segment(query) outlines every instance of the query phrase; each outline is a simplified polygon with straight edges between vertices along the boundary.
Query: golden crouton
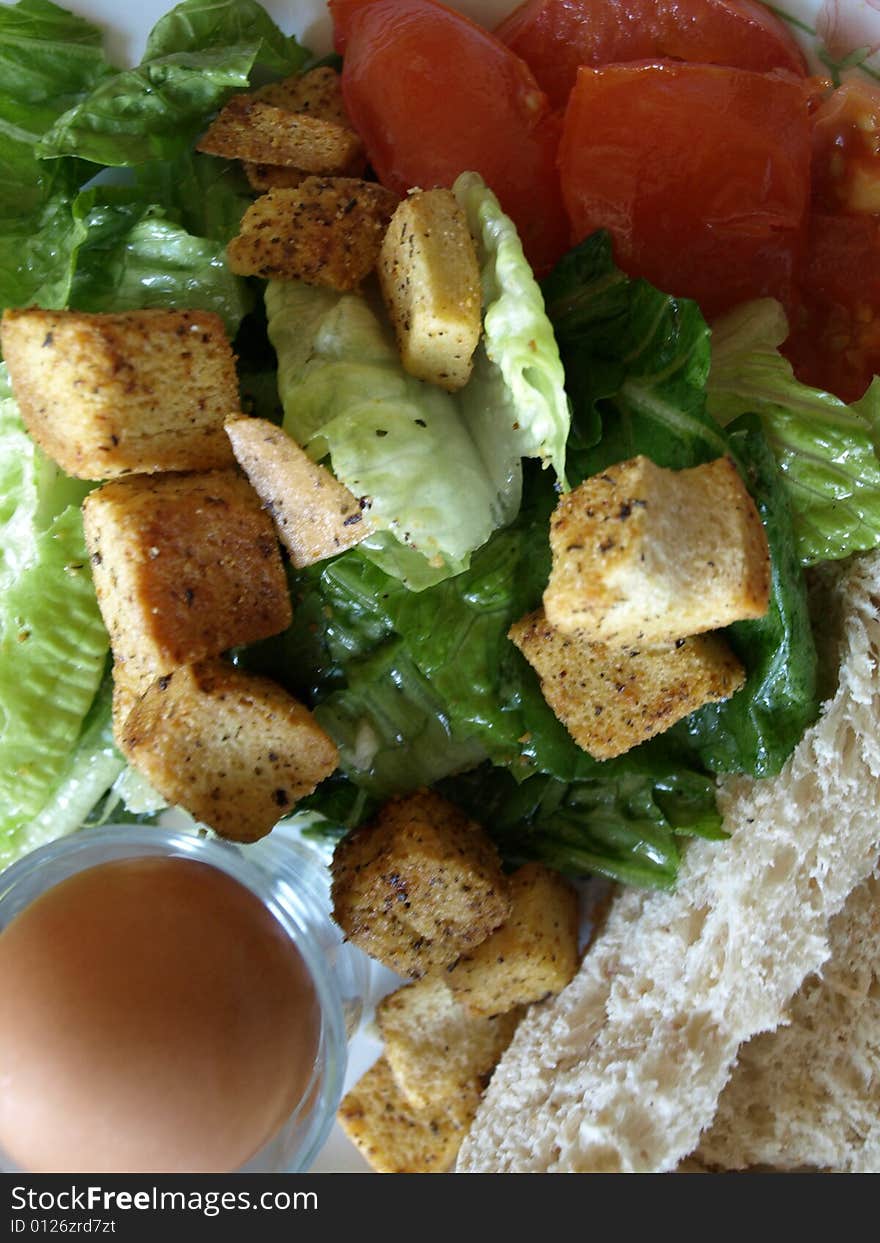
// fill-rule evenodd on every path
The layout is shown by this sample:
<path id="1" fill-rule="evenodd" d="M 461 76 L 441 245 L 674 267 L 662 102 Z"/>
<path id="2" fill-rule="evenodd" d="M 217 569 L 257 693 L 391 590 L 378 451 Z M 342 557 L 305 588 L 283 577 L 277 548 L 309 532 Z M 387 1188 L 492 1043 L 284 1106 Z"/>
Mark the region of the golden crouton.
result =
<path id="1" fill-rule="evenodd" d="M 328 174 L 341 173 L 363 154 L 360 137 L 350 128 L 307 112 L 294 112 L 248 95 L 238 95 L 229 100 L 197 145 L 199 151 L 210 155 L 239 159 L 254 163 L 292 167 L 309 173 Z"/>
<path id="2" fill-rule="evenodd" d="M 217 659 L 177 670 L 154 681 L 129 712 L 122 733 L 121 749 L 131 763 L 170 804 L 180 806 L 224 837 L 246 842 L 258 840 L 338 766 L 337 748 L 306 708 L 271 680 L 242 672 Z"/>
<path id="3" fill-rule="evenodd" d="M 86 497 L 83 508 L 85 532 L 99 604 L 120 674 L 132 679 L 160 674 L 279 632 L 289 625 L 291 613 L 288 589 L 273 526 L 250 485 L 234 470 L 138 477 L 106 484 Z"/>
<path id="4" fill-rule="evenodd" d="M 136 704 L 155 679 L 152 672 L 138 674 L 127 665 L 114 663 L 112 670 L 113 689 L 112 693 L 111 716 L 113 736 L 117 746 L 121 749 L 125 723 L 130 713 Z"/>
<path id="5" fill-rule="evenodd" d="M 451 1169 L 466 1134 L 466 1128 L 458 1124 L 437 1104 L 420 1111 L 408 1103 L 399 1090 L 385 1058 L 380 1058 L 343 1099 L 337 1115 L 338 1121 L 348 1137 L 374 1169 L 381 1173 L 441 1173 Z"/>
<path id="6" fill-rule="evenodd" d="M 763 616 L 768 609 L 771 571 L 767 540 L 759 514 L 733 462 L 728 457 L 682 471 L 665 470 L 641 456 L 611 467 L 560 498 L 550 525 L 553 566 L 544 601 L 548 621 L 558 629 L 592 641 L 620 645 L 666 642 L 726 626 L 736 620 Z"/>
<path id="7" fill-rule="evenodd" d="M 71 476 L 100 480 L 130 473 L 207 469 L 232 463 L 232 455 L 222 427 L 225 417 L 240 408 L 234 357 L 221 320 L 212 312 L 151 310 L 101 314 L 31 309 L 5 311 L 2 324 L 2 347 L 25 425 L 38 445 Z"/>
<path id="8" fill-rule="evenodd" d="M 480 1015 L 501 1014 L 561 991 L 574 976 L 578 966 L 578 906 L 576 892 L 560 875 L 536 863 L 528 863 L 509 877 L 512 911 L 508 921 L 479 946 L 467 952 L 444 976 L 455 997 L 474 1013 Z"/>
<path id="9" fill-rule="evenodd" d="M 310 175 L 300 170 L 277 165 L 254 163 L 247 161 L 242 165 L 250 186 L 261 193 L 271 189 L 282 188 L 296 188 Z"/>
<path id="10" fill-rule="evenodd" d="M 445 188 L 412 194 L 397 207 L 384 239 L 379 257 L 378 272 L 382 292 L 395 331 L 403 366 L 412 375 L 452 391 L 461 388 L 470 378 L 473 353 L 479 341 L 482 327 L 480 274 L 475 248 L 465 216 L 452 193 Z"/>
<path id="11" fill-rule="evenodd" d="M 284 280 L 296 280 L 346 291 L 354 289 L 374 268 L 385 229 L 398 201 L 394 195 L 380 186 L 350 178 L 307 178 L 297 188 L 272 190 L 255 201 L 242 218 L 239 236 L 230 241 L 227 253 L 230 267 L 235 273 Z"/>
<path id="12" fill-rule="evenodd" d="M 332 864 L 334 917 L 350 941 L 401 974 L 420 976 L 432 968 L 448 965 L 465 950 L 481 942 L 506 919 L 510 909 L 506 883 L 495 847 L 480 827 L 466 817 L 462 811 L 434 792 L 423 790 L 385 804 L 372 824 L 362 825 L 338 844 Z"/>
<path id="13" fill-rule="evenodd" d="M 353 127 L 344 105 L 339 72 L 328 66 L 319 66 L 305 73 L 267 84 L 252 93 L 254 98 L 292 112 L 306 112 L 321 119 L 334 122 L 349 129 Z"/>
<path id="14" fill-rule="evenodd" d="M 398 1086 L 409 1103 L 419 1110 L 443 1104 L 452 1118 L 463 1126 L 470 1124 L 496 1064 L 512 1038 L 522 1013 L 520 1009 L 494 1017 L 475 1016 L 457 1001 L 443 979 L 433 976 L 424 978 L 385 997 L 377 1006 L 376 1017 L 385 1045 L 385 1055 Z"/>
<path id="15" fill-rule="evenodd" d="M 618 648 L 588 642 L 577 635 L 565 635 L 550 625 L 541 609 L 515 623 L 507 633 L 539 675 L 543 697 L 578 745 L 596 759 L 610 759 L 665 731 L 704 704 L 727 699 L 743 685 L 746 672 L 720 635 L 695 636 L 664 645 L 639 648 Z"/>
<path id="16" fill-rule="evenodd" d="M 226 427 L 236 458 L 274 521 L 279 539 L 288 548 L 294 568 L 302 568 L 334 555 L 360 542 L 370 532 L 358 500 L 322 466 L 313 462 L 299 445 L 281 429 L 263 419 L 242 417 L 228 421 Z"/>

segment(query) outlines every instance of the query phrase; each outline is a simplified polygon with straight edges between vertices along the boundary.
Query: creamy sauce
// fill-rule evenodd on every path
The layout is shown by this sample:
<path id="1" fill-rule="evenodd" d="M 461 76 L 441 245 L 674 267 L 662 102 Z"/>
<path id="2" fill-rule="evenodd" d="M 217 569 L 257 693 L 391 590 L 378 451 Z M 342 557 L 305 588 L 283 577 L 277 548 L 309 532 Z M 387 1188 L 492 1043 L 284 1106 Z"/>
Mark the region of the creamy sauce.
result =
<path id="1" fill-rule="evenodd" d="M 315 989 L 302 958 L 280 925 L 249 890 L 216 868 L 176 857 L 111 862 L 83 871 L 47 891 L 21 913 L 0 934 L 0 1147 L 28 1172 L 226 1172 L 241 1166 L 275 1134 L 308 1087 L 318 1047 L 320 1016 Z"/>

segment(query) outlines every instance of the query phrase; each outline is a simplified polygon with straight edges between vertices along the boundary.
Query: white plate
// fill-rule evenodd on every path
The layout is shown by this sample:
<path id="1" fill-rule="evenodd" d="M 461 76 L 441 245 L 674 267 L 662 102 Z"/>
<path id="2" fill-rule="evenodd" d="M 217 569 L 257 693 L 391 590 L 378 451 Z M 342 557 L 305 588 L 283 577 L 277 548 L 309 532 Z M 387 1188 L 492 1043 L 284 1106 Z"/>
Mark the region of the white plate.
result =
<path id="1" fill-rule="evenodd" d="M 812 30 L 818 30 L 821 45 L 804 30 L 796 32 L 808 47 L 824 46 L 838 63 L 857 47 L 871 49 L 870 65 L 880 64 L 880 11 L 873 7 L 877 0 L 786 0 L 775 6 Z M 120 5 L 119 0 L 58 0 L 62 4 L 106 29 L 108 55 L 118 64 L 136 63 L 141 57 L 148 33 L 157 19 L 174 6 L 166 0 L 140 0 Z M 331 25 L 324 0 L 262 0 L 264 7 L 286 32 L 295 33 L 312 52 L 321 53 L 331 50 Z M 337 1126 L 314 1166 L 314 1172 L 365 1172 L 370 1168 Z M 380 1052 L 379 1041 L 366 1028 L 352 1043 L 346 1087 L 355 1082 Z M 446 0 L 449 4 L 491 27 L 515 5 L 511 0 Z M 389 972 L 375 971 L 369 1007 L 393 986 L 394 978 Z"/>

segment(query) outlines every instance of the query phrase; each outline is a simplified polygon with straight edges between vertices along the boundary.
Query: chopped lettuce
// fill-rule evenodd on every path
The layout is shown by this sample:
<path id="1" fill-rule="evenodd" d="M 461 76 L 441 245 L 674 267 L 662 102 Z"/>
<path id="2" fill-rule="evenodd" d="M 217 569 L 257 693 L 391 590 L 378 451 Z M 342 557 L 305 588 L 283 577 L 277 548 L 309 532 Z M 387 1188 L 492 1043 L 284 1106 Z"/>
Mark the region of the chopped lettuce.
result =
<path id="1" fill-rule="evenodd" d="M 880 544 L 880 462 L 875 451 L 877 392 L 876 386 L 859 403 L 849 406 L 831 394 L 807 387 L 795 379 L 790 363 L 777 350 L 788 335 L 788 324 L 781 306 L 770 298 L 736 308 L 713 326 L 712 361 L 707 389 L 708 409 L 722 426 L 746 412 L 758 414 L 788 491 L 800 560 L 805 565 L 842 558 Z"/>
<path id="2" fill-rule="evenodd" d="M 478 229 L 487 332 L 470 383 L 455 395 L 414 378 L 404 370 L 384 311 L 377 299 L 289 282 L 270 282 L 266 296 L 270 337 L 277 351 L 285 429 L 318 460 L 329 452 L 335 475 L 357 495 L 366 498 L 375 533 L 362 547 L 381 567 L 418 591 L 461 571 L 494 530 L 512 520 L 520 507 L 522 455 L 546 459 L 562 474 L 569 415 L 558 353 L 537 285 L 523 256 L 513 227 L 481 180 L 472 174 L 456 183 L 472 226 Z"/>
<path id="3" fill-rule="evenodd" d="M 216 312 L 224 320 L 228 332 L 233 336 L 252 299 L 246 283 L 231 273 L 225 261 L 225 248 L 221 243 L 193 236 L 167 218 L 159 207 L 132 197 L 130 190 L 104 187 L 83 192 L 74 206 L 86 232 L 79 247 L 68 304 L 88 312 L 121 311 L 152 307 L 197 308 Z"/>
<path id="4" fill-rule="evenodd" d="M 72 156 L 113 167 L 134 165 L 156 159 L 173 159 L 188 149 L 211 115 L 234 90 L 247 90 L 251 72 L 258 67 L 274 73 L 295 73 L 309 57 L 293 37 L 284 36 L 265 10 L 253 0 L 230 0 L 205 4 L 203 0 L 187 0 L 158 22 L 150 35 L 144 57 L 139 66 L 106 76 L 56 120 L 37 146 L 37 154 L 44 159 Z"/>

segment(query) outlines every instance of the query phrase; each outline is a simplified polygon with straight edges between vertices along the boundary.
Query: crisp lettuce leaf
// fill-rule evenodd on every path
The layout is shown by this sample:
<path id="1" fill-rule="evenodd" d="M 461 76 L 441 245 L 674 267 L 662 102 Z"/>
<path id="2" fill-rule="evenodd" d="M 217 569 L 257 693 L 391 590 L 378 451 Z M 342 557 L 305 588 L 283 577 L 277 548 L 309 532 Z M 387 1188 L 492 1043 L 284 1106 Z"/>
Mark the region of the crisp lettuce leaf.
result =
<path id="1" fill-rule="evenodd" d="M 295 37 L 284 35 L 263 6 L 253 0 L 185 0 L 160 19 L 149 35 L 144 60 L 149 60 L 184 51 L 198 52 L 211 48 L 254 44 L 258 49 L 256 64 L 271 72 L 286 76 L 299 72 L 309 59 L 310 53 L 299 45 Z"/>
<path id="2" fill-rule="evenodd" d="M 165 217 L 160 208 L 132 197 L 130 190 L 103 187 L 82 193 L 74 207 L 86 230 L 79 249 L 68 303 L 77 309 L 92 312 L 133 310 L 152 307 L 197 308 L 216 312 L 224 320 L 228 332 L 233 336 L 252 299 L 246 283 L 231 273 L 225 261 L 225 248 L 221 243 L 193 236 Z"/>
<path id="3" fill-rule="evenodd" d="M 787 488 L 801 564 L 809 565 L 842 558 L 880 544 L 880 462 L 875 451 L 877 388 L 851 407 L 832 395 L 801 384 L 778 349 L 789 333 L 783 308 L 772 299 L 764 299 L 736 308 L 712 327 L 712 362 L 707 389 L 708 409 L 722 426 L 746 411 L 758 414 Z"/>
<path id="4" fill-rule="evenodd" d="M 564 484 L 566 444 L 570 421 L 564 373 L 553 329 L 546 315 L 541 291 L 524 256 L 515 225 L 501 210 L 497 198 L 476 173 L 461 174 L 452 189 L 464 213 L 476 245 L 481 275 L 484 331 L 474 359 L 474 374 L 464 393 L 470 426 L 486 461 L 508 458 L 518 467 L 521 457 L 536 457 L 551 465 Z"/>
<path id="5" fill-rule="evenodd" d="M 34 148 L 56 119 L 113 72 L 101 49 L 101 32 L 93 25 L 44 0 L 23 0 L 15 5 L 0 5 L 0 166 L 4 171 L 0 184 L 0 308 L 36 304 L 54 308 L 66 305 L 78 247 L 85 235 L 81 223 L 72 216 L 72 201 L 81 184 L 95 170 L 79 161 L 67 159 L 47 165 L 37 159 Z"/>
<path id="6" fill-rule="evenodd" d="M 87 820 L 95 805 L 125 768 L 125 762 L 113 743 L 111 714 L 112 683 L 108 674 L 100 688 L 84 721 L 81 733 L 60 769 L 58 781 L 54 788 L 46 792 L 47 797 L 40 810 L 32 819 L 11 828 L 0 819 L 0 870 L 32 850 L 80 828 Z"/>
<path id="7" fill-rule="evenodd" d="M 202 0 L 188 0 L 163 17 L 151 33 L 142 64 L 107 77 L 58 118 L 37 146 L 37 155 L 46 160 L 70 155 L 111 167 L 136 165 L 153 160 L 172 160 L 187 151 L 208 119 L 233 90 L 246 90 L 254 68 L 285 74 L 297 72 L 309 57 L 293 38 L 284 36 L 263 8 L 251 0 L 223 0 L 213 3 Z"/>
<path id="8" fill-rule="evenodd" d="M 486 541 L 495 524 L 494 495 L 480 459 L 452 395 L 409 376 L 401 367 L 390 329 L 366 298 L 292 282 L 270 282 L 266 295 L 270 337 L 279 357 L 279 390 L 285 413 L 284 428 L 318 460 L 329 451 L 335 474 L 355 495 L 369 498 L 369 516 L 377 532 L 388 532 L 403 548 L 419 554 L 417 563 L 442 574 L 457 573 L 472 550 Z M 380 557 L 384 549 L 373 546 Z"/>
<path id="9" fill-rule="evenodd" d="M 154 162 L 138 166 L 135 172 L 135 190 L 142 202 L 159 204 L 170 218 L 196 237 L 226 244 L 238 233 L 242 216 L 253 201 L 252 193 L 239 161 L 228 161 L 187 150 L 173 160 Z"/>

